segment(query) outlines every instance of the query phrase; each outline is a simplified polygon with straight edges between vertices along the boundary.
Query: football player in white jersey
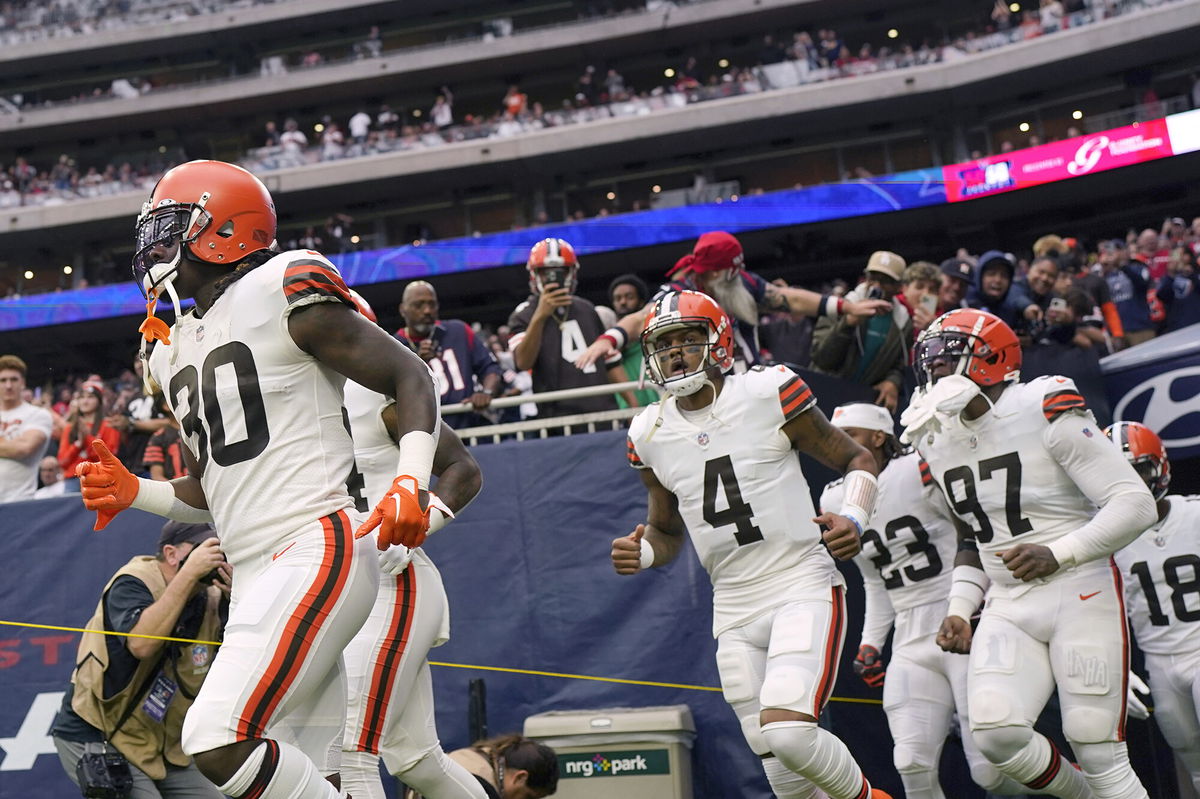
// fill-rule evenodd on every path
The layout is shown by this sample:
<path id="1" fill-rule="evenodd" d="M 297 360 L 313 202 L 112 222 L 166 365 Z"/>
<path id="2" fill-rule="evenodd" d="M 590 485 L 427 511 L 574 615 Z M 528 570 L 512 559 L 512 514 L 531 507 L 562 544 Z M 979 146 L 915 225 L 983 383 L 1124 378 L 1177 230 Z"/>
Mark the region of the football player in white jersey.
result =
<path id="1" fill-rule="evenodd" d="M 831 556 L 846 560 L 859 550 L 859 536 L 875 505 L 875 459 L 825 419 L 807 385 L 787 367 L 758 368 L 739 375 L 726 375 L 733 362 L 732 324 L 712 299 L 697 291 L 667 292 L 654 303 L 640 339 L 651 378 L 671 395 L 643 411 L 630 425 L 627 459 L 638 470 L 649 494 L 647 522 L 612 544 L 611 558 L 619 575 L 669 563 L 680 550 L 685 527 L 714 587 L 713 618 L 722 691 L 738 717 L 749 745 L 761 757 L 772 789 L 780 798 L 828 796 L 834 799 L 865 799 L 887 795 L 871 787 L 843 742 L 816 724 L 835 682 L 845 630 L 844 584 Z M 795 450 L 806 452 L 846 475 L 845 501 L 837 512 L 816 516 Z"/>
<path id="2" fill-rule="evenodd" d="M 876 508 L 862 538 L 864 547 L 854 560 L 864 580 L 865 614 L 861 641 L 854 664 L 855 671 L 871 687 L 883 686 L 883 702 L 894 744 L 893 759 L 909 799 L 945 799 L 937 778 L 941 752 L 956 711 L 965 724 L 967 716 L 967 657 L 942 650 L 934 640 L 948 605 L 958 538 L 950 513 L 926 463 L 915 450 L 902 448 L 894 435 L 894 422 L 885 408 L 868 403 L 853 403 L 837 407 L 830 420 L 873 455 L 879 468 Z M 1022 795 L 1032 791 L 1005 777 L 978 752 L 968 729 L 963 728 L 962 743 L 973 781 L 993 794 Z M 842 506 L 843 479 L 828 484 L 820 499 L 820 509 Z M 885 665 L 880 654 L 894 623 L 891 661 Z"/>
<path id="3" fill-rule="evenodd" d="M 339 743 L 341 787 L 356 799 L 384 799 L 385 793 L 378 766 L 381 756 L 389 772 L 423 795 L 445 799 L 487 799 L 478 779 L 443 753 L 436 731 L 432 685 L 427 656 L 430 649 L 449 640 L 448 604 L 439 572 L 424 550 L 396 544 L 379 554 L 381 575 L 378 593 L 369 617 L 344 652 L 348 681 L 346 727 Z M 347 418 L 354 444 L 356 470 L 361 477 L 366 504 L 378 502 L 392 483 L 397 458 L 396 401 L 348 380 L 344 394 Z M 437 493 L 430 492 L 430 533 L 442 528 L 477 495 L 482 483 L 478 465 L 456 434 L 442 422 L 433 464 Z M 364 317 L 377 321 L 368 303 L 352 289 L 351 293 Z"/>
<path id="4" fill-rule="evenodd" d="M 342 387 L 345 377 L 403 401 L 397 405 L 401 443 L 396 482 L 358 535 L 380 526 L 376 545 L 419 544 L 428 524 L 428 485 L 438 421 L 437 397 L 429 370 L 411 352 L 359 314 L 337 270 L 315 251 L 272 252 L 276 218 L 272 198 L 259 180 L 238 166 L 215 161 L 193 161 L 171 169 L 159 180 L 138 221 L 134 273 L 149 298 L 142 336 L 158 340 L 146 371 L 164 391 L 181 428 L 190 475 L 164 484 L 133 477 L 104 449 L 99 462 L 81 466 L 81 488 L 87 507 L 98 511 L 98 528 L 127 506 L 183 521 L 212 519 L 226 532 L 222 545 L 236 576 L 225 639 L 183 726 L 183 746 L 205 776 L 233 799 L 302 799 L 340 796 L 324 775 L 331 746 L 341 730 L 345 709 L 341 653 L 369 613 L 378 582 L 377 557 L 368 538 L 356 543 L 354 529 L 361 520 L 345 485 L 353 465 L 353 445 L 342 418 Z M 176 305 L 175 323 L 170 329 L 152 314 L 164 291 Z M 184 315 L 177 305 L 179 296 L 194 298 L 197 306 Z"/>
<path id="5" fill-rule="evenodd" d="M 959 522 L 960 542 L 947 616 L 938 633 L 938 644 L 954 652 L 971 651 L 968 684 L 970 726 L 976 745 L 1001 772 L 1024 785 L 1056 796 L 1131 799 L 1148 796 L 1130 766 L 1124 736 L 1129 655 L 1120 575 L 1110 556 L 1154 521 L 1154 500 L 1133 469 L 1102 434 L 1070 379 L 1052 376 L 1019 383 L 1021 352 L 1015 333 L 996 316 L 976 309 L 956 309 L 936 319 L 918 341 L 915 361 L 922 384 L 902 418 L 906 438 L 916 444 Z M 1076 770 L 1032 724 L 1057 686 L 1064 730 L 1082 771 Z M 990 594 L 974 637 L 969 622 L 990 583 Z"/>
<path id="6" fill-rule="evenodd" d="M 1170 482 L 1170 464 L 1161 439 L 1150 429 L 1136 422 L 1117 422 L 1104 431 L 1118 446 L 1149 487 L 1157 502 L 1158 521 L 1137 539 L 1114 555 L 1125 579 L 1129 615 L 1137 642 L 1144 654 L 1158 727 L 1189 773 L 1194 788 L 1200 792 L 1200 496 L 1165 496 Z"/>

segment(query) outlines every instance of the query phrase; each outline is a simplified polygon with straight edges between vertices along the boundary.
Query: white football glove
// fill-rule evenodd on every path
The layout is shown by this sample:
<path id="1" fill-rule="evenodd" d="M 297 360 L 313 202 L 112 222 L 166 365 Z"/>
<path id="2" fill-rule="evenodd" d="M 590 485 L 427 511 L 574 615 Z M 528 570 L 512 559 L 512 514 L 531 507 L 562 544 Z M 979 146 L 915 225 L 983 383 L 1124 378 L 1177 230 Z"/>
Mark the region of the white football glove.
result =
<path id="1" fill-rule="evenodd" d="M 1130 670 L 1128 684 L 1126 712 L 1128 717 L 1141 720 L 1147 719 L 1151 713 L 1137 694 L 1150 695 L 1150 690 L 1148 686 L 1134 671 Z"/>

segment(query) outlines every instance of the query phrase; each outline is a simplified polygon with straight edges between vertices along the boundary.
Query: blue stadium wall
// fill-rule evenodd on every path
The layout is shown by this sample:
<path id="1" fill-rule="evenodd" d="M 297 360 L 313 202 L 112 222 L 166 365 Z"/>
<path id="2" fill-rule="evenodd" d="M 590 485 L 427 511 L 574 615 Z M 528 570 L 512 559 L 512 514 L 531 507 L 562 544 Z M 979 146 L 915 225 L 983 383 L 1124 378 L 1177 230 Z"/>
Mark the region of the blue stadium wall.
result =
<path id="1" fill-rule="evenodd" d="M 454 525 L 428 542 L 427 549 L 442 571 L 451 607 L 452 641 L 430 654 L 433 661 L 706 686 L 719 686 L 711 636 L 711 584 L 688 547 L 672 566 L 633 578 L 618 578 L 607 561 L 611 540 L 645 519 L 644 489 L 625 461 L 624 432 L 481 446 L 474 450 L 486 476 L 483 492 Z M 686 703 L 692 708 L 698 729 L 692 764 L 697 799 L 771 796 L 757 759 L 743 742 L 736 719 L 718 693 L 435 666 L 439 732 L 447 749 L 468 744 L 468 681 L 486 679 L 490 732 L 520 730 L 526 716 L 548 710 Z M 107 531 L 96 533 L 76 496 L 0 507 L 1 621 L 73 627 L 84 625 L 107 578 L 132 555 L 152 551 L 161 520 L 133 510 L 120 515 Z M 78 639 L 77 633 L 0 624 L 0 799 L 63 799 L 80 795 L 62 772 L 47 731 L 70 673 Z M 857 573 L 848 569 L 850 628 L 835 697 L 822 721 L 847 741 L 877 786 L 903 796 L 891 764 L 891 743 L 877 692 L 862 686 L 849 666 L 863 613 Z M 1128 736 L 1146 784 L 1167 782 L 1166 748 L 1147 724 L 1133 722 Z M 952 739 L 943 760 L 943 783 L 952 797 L 978 797 Z M 813 385 L 828 407 L 851 397 L 816 377 Z M 817 491 L 830 474 L 814 464 L 804 464 Z M 1150 796 L 1171 797 L 1176 794 L 1160 785 Z"/>

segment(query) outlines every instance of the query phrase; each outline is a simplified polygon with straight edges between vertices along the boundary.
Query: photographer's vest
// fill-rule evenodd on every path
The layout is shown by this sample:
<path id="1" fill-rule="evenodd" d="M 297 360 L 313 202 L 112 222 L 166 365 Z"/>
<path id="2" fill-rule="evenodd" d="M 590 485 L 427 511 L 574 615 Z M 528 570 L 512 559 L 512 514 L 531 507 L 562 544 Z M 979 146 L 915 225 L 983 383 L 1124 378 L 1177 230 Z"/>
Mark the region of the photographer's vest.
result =
<path id="1" fill-rule="evenodd" d="M 140 661 L 128 683 L 112 697 L 104 697 L 104 674 L 109 664 L 106 635 L 90 632 L 83 635 L 78 651 L 77 665 L 72 677 L 74 692 L 72 708 L 82 719 L 100 730 L 131 764 L 155 781 L 166 777 L 166 763 L 185 768 L 192 760 L 181 749 L 181 731 L 184 718 L 208 671 L 216 650 L 212 645 L 165 642 L 166 650 Z M 115 573 L 106 586 L 87 630 L 103 631 L 105 597 L 117 578 L 126 575 L 139 579 L 157 602 L 168 586 L 154 556 L 138 556 Z M 142 705 L 159 672 L 177 686 L 160 723 L 149 716 Z M 216 641 L 220 631 L 219 607 L 221 591 L 210 586 L 207 590 L 207 605 L 196 639 L 202 641 Z M 115 728 L 132 702 L 137 706 L 114 735 L 110 731 Z"/>

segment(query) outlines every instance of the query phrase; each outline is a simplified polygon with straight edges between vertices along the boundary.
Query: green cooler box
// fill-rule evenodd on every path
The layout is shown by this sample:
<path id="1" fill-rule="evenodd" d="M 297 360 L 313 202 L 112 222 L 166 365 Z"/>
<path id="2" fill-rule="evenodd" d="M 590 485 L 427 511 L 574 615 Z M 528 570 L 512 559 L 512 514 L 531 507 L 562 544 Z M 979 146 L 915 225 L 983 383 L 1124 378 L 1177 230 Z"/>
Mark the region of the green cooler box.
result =
<path id="1" fill-rule="evenodd" d="M 556 797 L 567 799 L 693 799 L 691 771 L 691 749 L 696 734 L 692 715 L 687 704 L 658 707 L 555 711 L 535 715 L 525 719 L 524 734 L 554 748 L 558 754 L 560 779 Z"/>

